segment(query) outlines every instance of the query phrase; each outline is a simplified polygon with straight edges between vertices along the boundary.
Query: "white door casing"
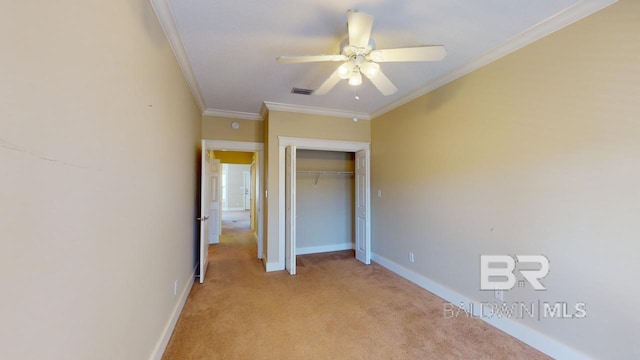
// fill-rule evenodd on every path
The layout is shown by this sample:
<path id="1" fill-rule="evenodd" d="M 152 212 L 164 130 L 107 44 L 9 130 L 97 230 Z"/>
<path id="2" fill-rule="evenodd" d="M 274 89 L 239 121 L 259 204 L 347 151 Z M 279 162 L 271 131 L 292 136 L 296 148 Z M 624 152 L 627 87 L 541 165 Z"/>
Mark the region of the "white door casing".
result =
<path id="1" fill-rule="evenodd" d="M 292 275 L 296 274 L 296 146 L 287 146 L 285 152 L 285 199 L 286 213 L 285 256 L 285 269 Z"/>
<path id="2" fill-rule="evenodd" d="M 209 157 L 203 141 L 202 145 L 201 162 L 201 166 L 200 213 L 200 217 L 196 220 L 200 221 L 199 268 L 199 282 L 203 284 L 208 264 L 208 247 L 209 243 L 208 238 L 209 231 L 208 226 L 210 198 L 209 193 L 210 189 L 209 166 Z"/>
<path id="3" fill-rule="evenodd" d="M 209 231 L 208 236 L 209 240 L 209 244 L 215 244 L 219 242 L 219 236 L 221 232 L 221 164 L 219 159 L 210 159 L 209 170 L 209 184 L 210 188 L 209 195 Z"/>

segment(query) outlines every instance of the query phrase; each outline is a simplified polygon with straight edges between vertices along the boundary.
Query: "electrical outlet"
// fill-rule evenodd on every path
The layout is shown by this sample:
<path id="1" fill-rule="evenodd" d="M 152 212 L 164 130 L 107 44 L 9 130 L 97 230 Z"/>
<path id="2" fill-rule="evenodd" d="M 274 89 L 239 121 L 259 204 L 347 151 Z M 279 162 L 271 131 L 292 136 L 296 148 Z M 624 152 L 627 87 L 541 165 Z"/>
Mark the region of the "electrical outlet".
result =
<path id="1" fill-rule="evenodd" d="M 501 301 L 504 302 L 504 290 L 494 290 L 494 296 L 496 299 Z"/>
<path id="2" fill-rule="evenodd" d="M 409 252 L 408 254 L 408 258 L 411 263 L 414 263 L 415 259 L 414 257 L 414 253 L 413 252 Z"/>
<path id="3" fill-rule="evenodd" d="M 378 197 L 381 198 L 382 198 L 382 190 L 379 189 L 378 192 Z"/>
<path id="4" fill-rule="evenodd" d="M 174 296 L 177 295 L 178 289 L 178 280 L 176 280 L 175 279 L 174 284 L 173 290 Z"/>

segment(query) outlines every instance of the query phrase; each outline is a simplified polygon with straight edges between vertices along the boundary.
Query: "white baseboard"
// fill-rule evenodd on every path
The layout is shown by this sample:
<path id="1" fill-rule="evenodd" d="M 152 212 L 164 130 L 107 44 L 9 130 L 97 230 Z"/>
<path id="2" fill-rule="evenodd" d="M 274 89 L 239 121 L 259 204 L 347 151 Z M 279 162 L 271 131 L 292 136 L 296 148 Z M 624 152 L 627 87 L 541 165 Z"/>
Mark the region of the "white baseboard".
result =
<path id="1" fill-rule="evenodd" d="M 174 308 L 170 318 L 165 327 L 162 336 L 158 342 L 150 358 L 154 360 L 161 360 L 162 357 L 170 339 L 185 303 L 194 283 L 195 275 L 198 267 L 196 266 L 189 278 L 185 281 L 185 285 L 180 293 L 180 297 Z"/>
<path id="2" fill-rule="evenodd" d="M 514 337 L 540 351 L 556 359 L 590 359 L 589 357 L 575 349 L 566 345 L 512 319 L 501 317 L 477 317 L 494 327 Z M 468 298 L 436 282 L 401 265 L 379 255 L 372 253 L 372 260 L 395 273 L 423 288 L 448 302 L 455 304 L 460 304 L 479 303 L 479 302 Z"/>
<path id="3" fill-rule="evenodd" d="M 223 213 L 225 211 L 247 211 L 250 209 L 246 209 L 243 207 L 239 208 L 222 208 Z"/>
<path id="4" fill-rule="evenodd" d="M 296 254 L 299 255 L 328 252 L 348 250 L 354 249 L 354 245 L 351 243 L 345 243 L 341 244 L 336 244 L 320 246 L 304 247 L 296 249 Z"/>

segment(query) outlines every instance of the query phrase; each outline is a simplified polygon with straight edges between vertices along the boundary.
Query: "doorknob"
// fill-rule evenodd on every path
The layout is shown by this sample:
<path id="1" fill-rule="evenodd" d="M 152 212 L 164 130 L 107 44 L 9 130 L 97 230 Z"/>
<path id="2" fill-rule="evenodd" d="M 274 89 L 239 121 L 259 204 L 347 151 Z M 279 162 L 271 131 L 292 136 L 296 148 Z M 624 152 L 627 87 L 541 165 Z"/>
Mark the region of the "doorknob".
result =
<path id="1" fill-rule="evenodd" d="M 200 221 L 204 221 L 208 220 L 208 218 L 210 217 L 206 216 L 203 218 L 198 217 L 197 220 Z"/>

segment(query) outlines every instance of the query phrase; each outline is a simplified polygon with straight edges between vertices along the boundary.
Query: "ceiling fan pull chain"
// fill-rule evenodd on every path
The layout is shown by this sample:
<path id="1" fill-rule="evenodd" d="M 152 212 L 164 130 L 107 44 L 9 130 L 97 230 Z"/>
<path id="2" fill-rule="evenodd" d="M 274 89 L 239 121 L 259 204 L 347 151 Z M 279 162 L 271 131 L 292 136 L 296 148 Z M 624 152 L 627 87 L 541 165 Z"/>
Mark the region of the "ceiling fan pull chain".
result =
<path id="1" fill-rule="evenodd" d="M 356 122 L 358 121 L 357 114 L 357 103 L 359 100 L 360 99 L 358 95 L 358 88 L 356 87 L 354 87 L 354 114 L 353 121 Z"/>

